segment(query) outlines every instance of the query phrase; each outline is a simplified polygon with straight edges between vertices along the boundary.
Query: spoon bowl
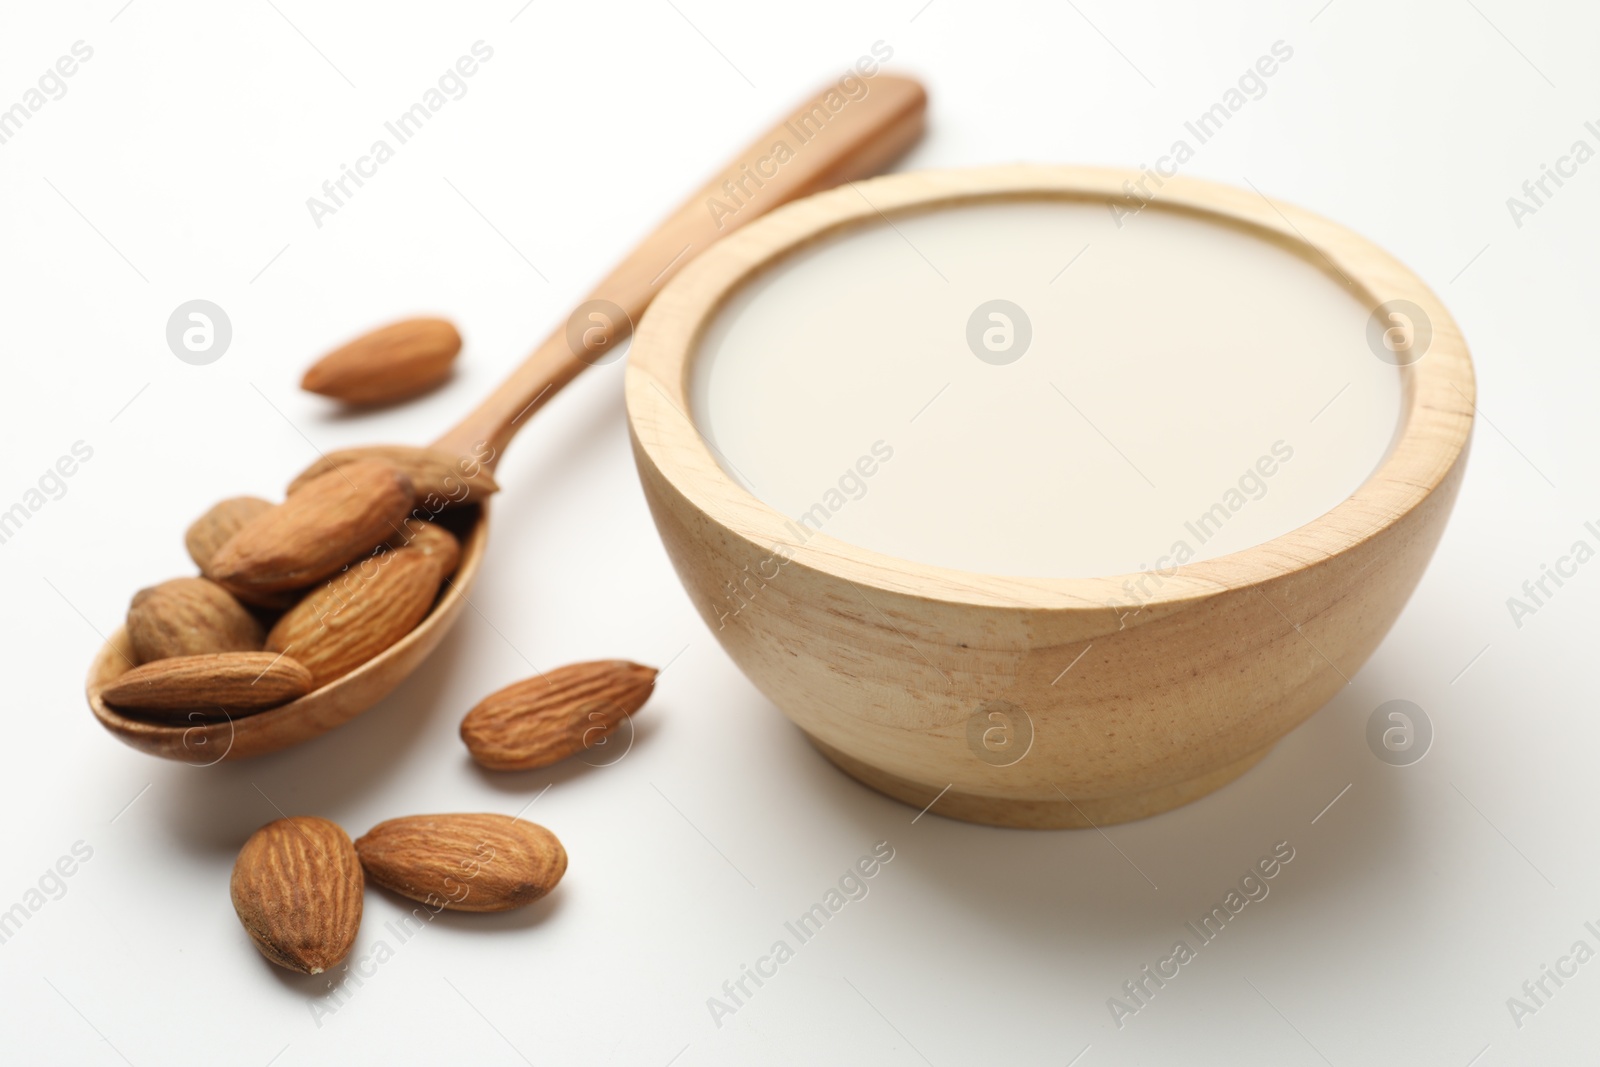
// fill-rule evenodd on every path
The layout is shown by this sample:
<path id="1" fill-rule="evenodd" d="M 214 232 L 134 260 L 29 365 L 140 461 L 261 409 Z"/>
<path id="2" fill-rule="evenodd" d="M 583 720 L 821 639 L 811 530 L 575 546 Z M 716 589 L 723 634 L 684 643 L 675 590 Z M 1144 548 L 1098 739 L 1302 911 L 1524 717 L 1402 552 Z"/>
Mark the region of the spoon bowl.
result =
<path id="1" fill-rule="evenodd" d="M 137 661 L 125 628 L 117 628 L 95 657 L 86 682 L 88 701 L 93 714 L 105 728 L 127 744 L 149 754 L 198 765 L 268 754 L 310 739 L 351 720 L 395 689 L 436 647 L 460 615 L 485 554 L 489 526 L 486 506 L 480 506 L 479 513 L 461 542 L 461 559 L 429 614 L 405 637 L 355 670 L 287 704 L 255 714 L 183 726 L 129 717 L 106 704 L 100 695 L 105 686 L 129 670 Z"/>

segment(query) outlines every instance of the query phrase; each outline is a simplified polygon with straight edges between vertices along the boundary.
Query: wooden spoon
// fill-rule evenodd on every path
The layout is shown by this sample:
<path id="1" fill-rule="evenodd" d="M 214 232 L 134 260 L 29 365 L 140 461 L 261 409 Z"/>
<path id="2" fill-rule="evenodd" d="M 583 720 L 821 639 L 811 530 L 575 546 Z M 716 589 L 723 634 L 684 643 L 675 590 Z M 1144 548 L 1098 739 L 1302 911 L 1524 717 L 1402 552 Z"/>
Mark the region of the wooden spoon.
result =
<path id="1" fill-rule="evenodd" d="M 904 153 L 922 134 L 927 94 L 915 80 L 881 73 L 858 82 L 867 92 L 853 100 L 834 85 L 806 101 L 781 123 L 758 138 L 631 252 L 572 314 L 479 407 L 433 445 L 459 455 L 489 451 L 491 468 L 528 417 L 587 367 L 603 361 L 629 333 L 658 290 L 692 258 L 722 236 L 793 199 L 880 171 Z M 422 662 L 460 615 L 485 553 L 488 523 L 486 505 L 463 541 L 460 567 L 429 616 L 406 637 L 353 672 L 287 705 L 232 721 L 185 726 L 163 725 L 123 716 L 100 700 L 99 689 L 137 662 L 125 630 L 116 631 L 95 657 L 87 679 L 88 702 L 99 722 L 127 744 L 154 755 L 201 765 L 268 753 L 307 740 L 350 720 L 385 696 Z"/>

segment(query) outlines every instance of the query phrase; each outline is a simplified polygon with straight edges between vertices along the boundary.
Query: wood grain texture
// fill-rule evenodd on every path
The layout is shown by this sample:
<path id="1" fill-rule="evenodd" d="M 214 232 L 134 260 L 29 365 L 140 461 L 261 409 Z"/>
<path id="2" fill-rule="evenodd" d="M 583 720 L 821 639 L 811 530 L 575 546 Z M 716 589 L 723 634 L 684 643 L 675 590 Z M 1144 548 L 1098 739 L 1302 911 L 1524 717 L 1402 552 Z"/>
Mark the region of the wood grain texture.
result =
<path id="1" fill-rule="evenodd" d="M 703 255 L 658 297 L 632 346 L 625 391 L 637 466 L 658 530 L 695 605 L 739 667 L 837 764 L 866 783 L 919 808 L 949 790 L 931 810 L 986 823 L 1041 827 L 1085 826 L 1141 817 L 1190 801 L 1241 773 L 1345 684 L 1378 645 L 1418 582 L 1444 527 L 1462 477 L 1473 421 L 1475 386 L 1468 352 L 1455 322 L 1423 282 L 1380 248 L 1326 219 L 1249 191 L 1185 178 L 1169 180 L 1155 206 L 1246 227 L 1348 284 L 1369 309 L 1396 297 L 1416 302 L 1432 321 L 1432 346 L 1420 361 L 1402 369 L 1403 421 L 1390 455 L 1346 501 L 1300 529 L 1244 551 L 1185 565 L 1136 611 L 1121 606 L 1127 574 L 1087 579 L 1027 579 L 976 574 L 902 561 L 818 534 L 798 544 L 784 516 L 753 497 L 724 472 L 689 418 L 688 374 L 699 333 L 726 295 L 784 253 L 828 233 L 902 212 L 983 199 L 1054 197 L 1094 202 L 1118 200 L 1133 172 L 1085 168 L 1015 166 L 887 177 L 823 194 L 780 210 Z M 997 711 L 1032 740 L 1023 757 L 1004 767 L 978 757 L 968 738 L 970 721 Z M 718 618 L 730 576 L 756 571 L 781 547 L 790 560 L 733 618 Z"/>

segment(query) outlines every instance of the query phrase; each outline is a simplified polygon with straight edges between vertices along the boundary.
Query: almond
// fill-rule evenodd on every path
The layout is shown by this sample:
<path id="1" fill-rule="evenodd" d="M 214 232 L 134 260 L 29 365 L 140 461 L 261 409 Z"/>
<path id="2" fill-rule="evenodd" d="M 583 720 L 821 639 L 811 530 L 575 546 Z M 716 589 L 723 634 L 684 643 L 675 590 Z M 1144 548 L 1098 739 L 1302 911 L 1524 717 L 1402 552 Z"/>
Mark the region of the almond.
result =
<path id="1" fill-rule="evenodd" d="M 248 522 L 274 506 L 268 501 L 257 497 L 243 496 L 221 501 L 190 525 L 185 535 L 185 544 L 190 555 L 204 576 L 210 577 L 211 562 L 220 548 Z"/>
<path id="2" fill-rule="evenodd" d="M 419 552 L 434 560 L 441 580 L 454 574 L 460 560 L 460 545 L 458 539 L 449 531 L 434 523 L 408 518 L 401 526 L 401 533 L 386 542 L 391 550 L 406 548 Z"/>
<path id="3" fill-rule="evenodd" d="M 493 770 L 523 770 L 546 766 L 595 745 L 650 698 L 657 670 L 626 661 L 610 660 L 573 664 L 506 687 L 490 695 L 473 708 L 463 720 L 459 731 L 475 762 Z"/>
<path id="4" fill-rule="evenodd" d="M 306 974 L 318 974 L 337 966 L 352 951 L 363 912 L 364 875 L 352 841 L 339 826 L 323 818 L 301 816 L 277 820 L 255 831 L 242 848 L 233 868 L 230 890 L 237 916 L 261 953 L 274 964 Z"/>
<path id="5" fill-rule="evenodd" d="M 375 460 L 388 463 L 406 473 L 413 483 L 417 502 L 435 510 L 477 502 L 498 491 L 499 487 L 482 461 L 470 456 L 454 457 L 451 453 L 430 448 L 401 445 L 373 445 L 339 450 L 328 453 L 314 462 L 292 481 L 287 490 L 292 496 L 313 479 L 332 470 L 363 460 Z"/>
<path id="6" fill-rule="evenodd" d="M 318 688 L 350 672 L 403 638 L 429 613 L 442 578 L 437 557 L 415 549 L 408 548 L 374 555 L 321 586 L 288 611 L 268 633 L 265 646 L 269 652 L 290 653 L 309 670 Z"/>
<path id="7" fill-rule="evenodd" d="M 263 498 L 243 496 L 221 501 L 190 525 L 185 535 L 186 548 L 204 577 L 213 578 L 212 561 L 219 549 L 248 522 L 275 506 Z M 263 593 L 238 590 L 234 593 L 242 602 L 256 606 L 280 610 L 292 604 L 298 596 L 293 592 Z"/>
<path id="8" fill-rule="evenodd" d="M 432 389 L 448 377 L 463 341 L 454 325 L 440 318 L 419 318 L 396 322 L 363 335 L 322 357 L 306 371 L 301 384 L 305 390 L 353 404 L 384 404 L 408 398 Z"/>
<path id="9" fill-rule="evenodd" d="M 413 504 L 414 495 L 411 481 L 403 472 L 385 463 L 363 459 L 317 477 L 283 503 L 249 521 L 220 548 L 212 559 L 211 578 L 234 593 L 271 593 L 308 586 L 337 572 L 346 564 L 368 552 L 392 535 Z"/>
<path id="10" fill-rule="evenodd" d="M 557 837 L 544 827 L 502 814 L 449 814 L 403 817 L 382 822 L 354 843 L 367 876 L 375 883 L 411 899 L 450 910 L 474 912 L 504 911 L 530 904 L 552 891 L 567 869 L 567 855 Z"/>
<path id="11" fill-rule="evenodd" d="M 276 707 L 311 692 L 312 672 L 293 659 L 267 652 L 230 652 L 161 659 L 138 666 L 115 678 L 99 691 L 106 705 L 139 712 L 141 717 L 178 720 L 219 721 Z"/>
<path id="12" fill-rule="evenodd" d="M 260 651 L 265 635 L 261 624 L 226 590 L 205 578 L 177 578 L 140 591 L 133 597 L 126 619 L 127 632 L 139 661 L 144 663 L 165 658 L 223 652 Z"/>

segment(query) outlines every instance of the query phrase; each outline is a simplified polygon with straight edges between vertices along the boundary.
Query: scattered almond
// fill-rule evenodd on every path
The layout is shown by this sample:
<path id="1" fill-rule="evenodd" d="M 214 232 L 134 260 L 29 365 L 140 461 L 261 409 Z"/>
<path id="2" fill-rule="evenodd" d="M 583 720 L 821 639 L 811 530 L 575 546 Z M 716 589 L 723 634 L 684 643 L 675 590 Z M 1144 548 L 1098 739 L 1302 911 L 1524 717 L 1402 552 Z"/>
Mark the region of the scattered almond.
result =
<path id="1" fill-rule="evenodd" d="M 392 535 L 411 507 L 415 496 L 410 479 L 401 471 L 385 463 L 365 459 L 318 476 L 279 505 L 249 521 L 217 551 L 212 560 L 212 579 L 235 593 L 271 593 L 308 586 L 330 576 Z"/>
<path id="2" fill-rule="evenodd" d="M 401 445 L 375 445 L 338 450 L 324 455 L 308 467 L 289 484 L 288 493 L 294 494 L 315 478 L 332 470 L 363 460 L 375 460 L 388 463 L 404 472 L 412 480 L 417 502 L 437 510 L 481 501 L 499 488 L 486 466 L 476 458 L 465 456 L 456 459 L 451 453 L 430 448 Z"/>
<path id="3" fill-rule="evenodd" d="M 269 501 L 257 497 L 241 496 L 221 501 L 190 525 L 185 535 L 185 544 L 190 555 L 204 576 L 211 577 L 211 563 L 218 550 L 247 523 L 273 507 Z"/>
<path id="4" fill-rule="evenodd" d="M 141 718 L 211 721 L 258 712 L 289 702 L 312 691 L 312 673 L 297 661 L 268 652 L 227 652 L 160 659 L 134 668 L 117 677 L 101 689 L 100 696 L 107 705 L 140 713 Z"/>
<path id="5" fill-rule="evenodd" d="M 493 770 L 523 770 L 547 766 L 596 744 L 649 699 L 657 670 L 626 661 L 610 660 L 574 664 L 512 684 L 490 695 L 473 708 L 463 720 L 459 731 L 475 762 Z"/>
<path id="6" fill-rule="evenodd" d="M 449 814 L 405 817 L 384 821 L 355 842 L 355 849 L 371 881 L 411 899 L 444 909 L 473 912 L 497 912 L 524 906 L 550 893 L 567 869 L 567 854 L 558 839 L 546 828 L 503 814 Z"/>
<path id="7" fill-rule="evenodd" d="M 360 862 L 349 836 L 337 825 L 323 818 L 301 816 L 277 820 L 258 829 L 244 844 L 234 866 L 230 885 L 232 901 L 241 923 L 263 955 L 277 965 L 306 974 L 318 974 L 337 966 L 351 951 L 359 929 L 363 908 L 364 878 Z"/>
<path id="8" fill-rule="evenodd" d="M 275 624 L 267 636 L 265 646 L 268 652 L 290 653 L 310 671 L 317 688 L 344 676 L 404 637 L 428 614 L 443 576 L 437 555 L 409 548 L 372 555 L 307 595 Z"/>
<path id="9" fill-rule="evenodd" d="M 399 321 L 368 333 L 323 356 L 306 371 L 301 384 L 303 389 L 352 404 L 381 404 L 408 398 L 432 389 L 447 378 L 463 342 L 455 326 L 444 319 L 422 318 Z"/>
<path id="10" fill-rule="evenodd" d="M 227 590 L 204 578 L 177 578 L 140 591 L 133 597 L 126 619 L 127 632 L 139 662 L 144 663 L 166 658 L 214 653 L 261 650 L 265 634 L 262 626 Z"/>

